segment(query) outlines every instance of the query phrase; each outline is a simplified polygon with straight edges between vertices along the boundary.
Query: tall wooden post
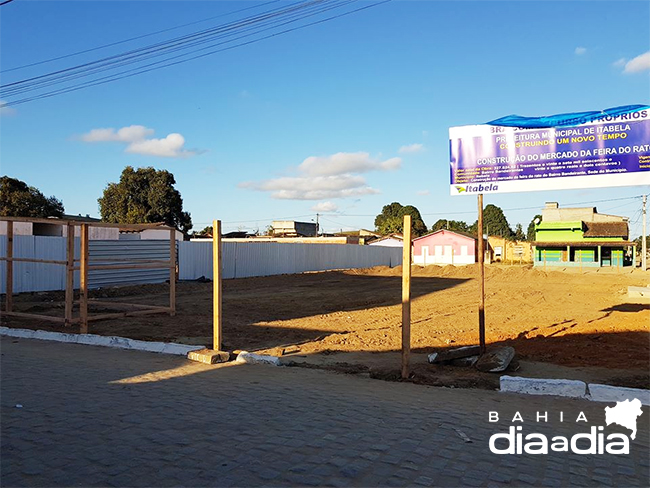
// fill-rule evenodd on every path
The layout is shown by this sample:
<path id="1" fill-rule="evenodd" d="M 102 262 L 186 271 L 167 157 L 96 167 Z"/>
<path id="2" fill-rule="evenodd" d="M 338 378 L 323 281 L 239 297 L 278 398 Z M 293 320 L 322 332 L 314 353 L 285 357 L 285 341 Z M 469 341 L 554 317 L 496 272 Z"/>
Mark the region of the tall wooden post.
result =
<path id="1" fill-rule="evenodd" d="M 404 215 L 403 232 L 403 254 L 402 277 L 402 352 L 401 377 L 408 380 L 409 374 L 410 342 L 411 308 L 411 219 L 411 215 Z"/>
<path id="2" fill-rule="evenodd" d="M 13 221 L 7 221 L 7 245 L 6 258 L 7 258 L 6 265 L 6 293 L 5 312 L 12 312 L 13 308 L 13 243 L 14 225 Z"/>
<path id="3" fill-rule="evenodd" d="M 66 277 L 65 300 L 65 325 L 66 327 L 71 325 L 73 316 L 74 296 L 74 258 L 75 228 L 74 224 L 68 224 L 67 227 L 66 250 Z"/>
<path id="4" fill-rule="evenodd" d="M 478 197 L 478 248 L 480 284 L 480 291 L 478 315 L 479 323 L 479 342 L 481 354 L 485 353 L 486 348 L 485 337 L 485 287 L 484 264 L 484 253 L 483 224 L 483 194 L 479 192 Z"/>
<path id="5" fill-rule="evenodd" d="M 80 334 L 88 334 L 88 275 L 89 245 L 88 224 L 81 224 L 81 241 L 80 264 Z"/>
<path id="6" fill-rule="evenodd" d="M 170 246 L 169 253 L 170 266 L 169 271 L 169 281 L 170 285 L 169 296 L 169 300 L 170 316 L 176 316 L 176 230 L 171 228 L 169 243 Z"/>
<path id="7" fill-rule="evenodd" d="M 222 264 L 221 241 L 221 220 L 214 220 L 213 223 L 213 350 L 220 351 L 222 343 Z"/>

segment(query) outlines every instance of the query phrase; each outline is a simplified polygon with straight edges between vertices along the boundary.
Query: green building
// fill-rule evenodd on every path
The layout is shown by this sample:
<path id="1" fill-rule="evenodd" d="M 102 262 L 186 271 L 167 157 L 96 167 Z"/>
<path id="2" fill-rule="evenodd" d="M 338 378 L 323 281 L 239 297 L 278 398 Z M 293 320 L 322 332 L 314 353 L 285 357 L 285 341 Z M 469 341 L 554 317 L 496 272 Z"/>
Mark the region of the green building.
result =
<path id="1" fill-rule="evenodd" d="M 587 267 L 633 266 L 636 259 L 634 243 L 629 241 L 628 218 L 598 213 L 595 207 L 561 209 L 555 201 L 546 204 L 542 212 L 542 219 L 535 227 L 536 236 L 533 245 L 534 266 Z"/>

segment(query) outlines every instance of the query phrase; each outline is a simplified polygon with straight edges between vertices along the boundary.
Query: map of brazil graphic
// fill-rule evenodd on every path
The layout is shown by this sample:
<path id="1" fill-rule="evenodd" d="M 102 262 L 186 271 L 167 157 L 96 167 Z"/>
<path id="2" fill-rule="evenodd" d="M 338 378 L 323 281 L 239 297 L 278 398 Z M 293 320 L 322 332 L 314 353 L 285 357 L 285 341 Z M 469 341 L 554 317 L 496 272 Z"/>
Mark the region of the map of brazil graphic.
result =
<path id="1" fill-rule="evenodd" d="M 635 439 L 637 430 L 637 419 L 643 413 L 641 407 L 641 401 L 635 398 L 633 401 L 627 400 L 623 402 L 617 402 L 616 406 L 612 407 L 605 407 L 606 423 L 608 426 L 613 423 L 617 424 L 632 431 L 631 438 L 633 440 Z"/>

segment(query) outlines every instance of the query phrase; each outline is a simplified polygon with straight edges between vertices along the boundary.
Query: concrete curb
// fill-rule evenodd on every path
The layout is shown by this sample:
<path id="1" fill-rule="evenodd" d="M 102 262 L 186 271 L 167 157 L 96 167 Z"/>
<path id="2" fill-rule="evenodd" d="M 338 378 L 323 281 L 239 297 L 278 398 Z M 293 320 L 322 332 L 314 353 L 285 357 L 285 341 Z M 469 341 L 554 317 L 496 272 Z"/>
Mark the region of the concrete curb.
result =
<path id="1" fill-rule="evenodd" d="M 613 403 L 638 398 L 643 405 L 650 405 L 650 390 L 639 389 L 588 383 L 576 380 L 556 379 L 545 379 L 514 377 L 505 375 L 500 377 L 500 391 L 505 392 L 536 395 L 549 395 L 576 398 L 599 402 Z"/>
<path id="2" fill-rule="evenodd" d="M 594 384 L 589 383 L 588 386 L 590 398 L 592 401 L 613 403 L 628 400 L 636 399 L 640 400 L 643 405 L 650 405 L 650 390 L 645 390 L 633 388 L 621 387 L 617 387 L 608 385 Z"/>
<path id="3" fill-rule="evenodd" d="M 587 390 L 586 383 L 575 380 L 526 378 L 522 377 L 514 377 L 505 375 L 500 377 L 500 390 L 504 392 L 521 393 L 535 395 L 550 395 L 566 397 L 585 398 Z"/>
<path id="4" fill-rule="evenodd" d="M 245 351 L 241 351 L 238 355 L 236 359 L 237 362 L 242 362 L 250 364 L 266 364 L 276 366 L 281 366 L 282 364 L 279 357 L 268 355 L 263 355 L 252 353 Z"/>
<path id="5" fill-rule="evenodd" d="M 45 340 L 68 343 L 116 348 L 185 356 L 191 351 L 199 349 L 203 349 L 203 346 L 196 346 L 173 343 L 143 341 L 115 336 L 104 336 L 89 334 L 77 334 L 53 332 L 40 330 L 20 329 L 5 327 L 0 327 L 0 336 Z"/>

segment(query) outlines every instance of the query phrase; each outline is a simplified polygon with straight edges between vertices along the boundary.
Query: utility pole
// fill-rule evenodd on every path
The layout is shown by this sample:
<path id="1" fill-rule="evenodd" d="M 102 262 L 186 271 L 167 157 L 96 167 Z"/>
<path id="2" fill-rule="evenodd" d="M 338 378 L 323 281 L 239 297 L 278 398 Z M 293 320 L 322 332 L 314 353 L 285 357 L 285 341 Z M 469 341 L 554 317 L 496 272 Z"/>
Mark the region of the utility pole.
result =
<path id="1" fill-rule="evenodd" d="M 317 213 L 316 216 L 316 237 L 318 237 L 319 229 L 319 213 Z"/>
<path id="2" fill-rule="evenodd" d="M 648 195 L 643 195 L 643 234 L 641 237 L 641 268 L 644 272 L 647 268 L 646 255 L 648 252 L 646 241 L 646 236 L 648 235 L 646 231 L 646 225 L 645 204 L 648 199 Z"/>

